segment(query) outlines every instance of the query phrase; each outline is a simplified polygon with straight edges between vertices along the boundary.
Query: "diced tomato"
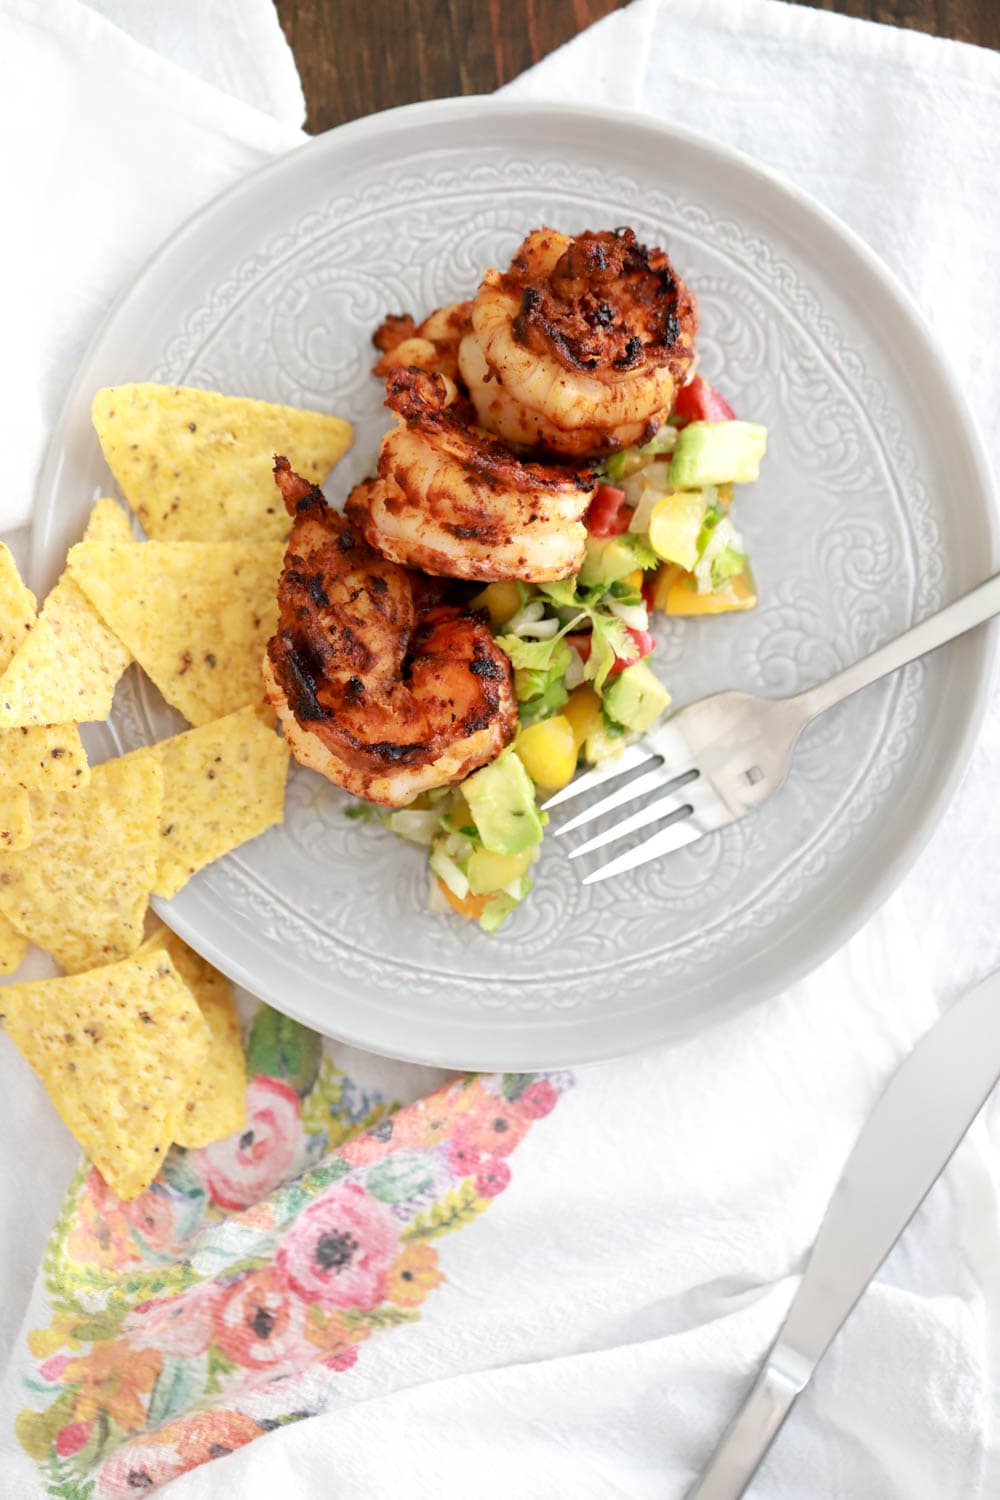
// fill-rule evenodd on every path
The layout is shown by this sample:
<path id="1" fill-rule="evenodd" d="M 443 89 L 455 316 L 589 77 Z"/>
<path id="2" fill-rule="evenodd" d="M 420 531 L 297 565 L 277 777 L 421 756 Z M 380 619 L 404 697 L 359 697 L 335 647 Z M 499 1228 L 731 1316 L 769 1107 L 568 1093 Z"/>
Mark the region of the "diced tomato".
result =
<path id="1" fill-rule="evenodd" d="M 672 415 L 683 419 L 679 426 L 691 421 L 723 421 L 735 419 L 736 414 L 722 395 L 700 376 L 696 375 L 689 383 L 678 390 L 674 399 Z"/>
<path id="2" fill-rule="evenodd" d="M 655 638 L 647 631 L 627 627 L 627 632 L 636 648 L 636 654 L 629 659 L 616 656 L 608 676 L 615 675 L 652 653 L 655 648 Z M 588 661 L 592 650 L 592 639 L 589 632 L 568 634 L 565 638 L 568 644 L 576 650 L 583 661 Z"/>
<path id="3" fill-rule="evenodd" d="M 657 571 L 644 573 L 641 588 L 641 593 L 648 610 L 652 611 L 655 607 Z"/>
<path id="4" fill-rule="evenodd" d="M 655 639 L 648 631 L 627 627 L 627 632 L 638 652 L 629 660 L 624 660 L 616 657 L 616 661 L 611 673 L 617 673 L 652 653 L 655 648 Z"/>
<path id="5" fill-rule="evenodd" d="M 586 524 L 591 535 L 599 539 L 605 539 L 628 532 L 633 510 L 626 504 L 625 492 L 611 485 L 601 484 L 597 489 L 588 510 Z"/>

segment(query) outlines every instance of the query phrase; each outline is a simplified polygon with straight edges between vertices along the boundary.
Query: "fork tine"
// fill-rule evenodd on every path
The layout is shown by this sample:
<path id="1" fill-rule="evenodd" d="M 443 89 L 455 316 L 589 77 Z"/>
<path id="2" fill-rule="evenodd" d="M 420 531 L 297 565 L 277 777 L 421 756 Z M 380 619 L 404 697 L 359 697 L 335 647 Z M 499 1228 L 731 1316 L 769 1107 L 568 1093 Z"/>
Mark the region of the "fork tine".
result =
<path id="1" fill-rule="evenodd" d="M 691 814 L 693 809 L 686 792 L 687 781 L 682 788 L 672 788 L 668 795 L 651 801 L 621 822 L 595 836 L 571 851 L 568 858 L 575 859 L 616 841 L 672 814 Z"/>
<path id="2" fill-rule="evenodd" d="M 582 884 L 587 885 L 603 881 L 625 873 L 644 864 L 696 841 L 711 831 L 687 818 L 680 818 L 647 840 L 584 877 Z"/>
<path id="3" fill-rule="evenodd" d="M 572 781 L 542 804 L 542 810 L 547 811 L 579 795 L 596 788 L 605 782 L 636 768 L 659 755 L 646 740 L 629 747 L 620 755 Z"/>
<path id="4" fill-rule="evenodd" d="M 585 809 L 556 830 L 556 836 L 560 837 L 591 822 L 617 807 L 634 799 L 670 786 L 677 787 L 685 785 L 698 774 L 694 769 L 679 773 L 663 765 L 647 772 Z"/>

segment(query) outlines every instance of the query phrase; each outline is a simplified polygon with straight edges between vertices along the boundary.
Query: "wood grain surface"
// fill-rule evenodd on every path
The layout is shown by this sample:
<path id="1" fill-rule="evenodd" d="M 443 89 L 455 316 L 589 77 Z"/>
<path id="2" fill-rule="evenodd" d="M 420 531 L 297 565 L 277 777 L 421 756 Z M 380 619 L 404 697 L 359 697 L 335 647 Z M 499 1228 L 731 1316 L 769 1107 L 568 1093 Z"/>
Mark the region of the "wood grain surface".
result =
<path id="1" fill-rule="evenodd" d="M 316 133 L 364 114 L 423 99 L 492 91 L 627 0 L 275 0 L 299 68 L 308 105 L 307 128 Z M 821 9 L 925 31 L 1000 49 L 1000 0 L 798 0 Z"/>

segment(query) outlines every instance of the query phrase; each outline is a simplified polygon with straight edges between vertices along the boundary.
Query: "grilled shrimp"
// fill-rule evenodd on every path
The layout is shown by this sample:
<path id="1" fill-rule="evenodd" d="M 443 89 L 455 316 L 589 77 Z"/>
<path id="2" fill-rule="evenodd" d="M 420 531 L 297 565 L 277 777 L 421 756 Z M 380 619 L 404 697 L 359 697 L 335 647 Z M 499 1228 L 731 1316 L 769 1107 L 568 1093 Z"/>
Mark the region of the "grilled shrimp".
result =
<path id="1" fill-rule="evenodd" d="M 482 424 L 515 444 L 543 444 L 558 454 L 593 456 L 650 437 L 669 411 L 675 389 L 692 364 L 697 323 L 696 301 L 661 250 L 639 244 L 632 229 L 582 233 L 575 238 L 544 228 L 527 235 L 507 271 L 487 270 L 472 307 L 472 332 L 460 343 L 459 367 Z"/>
<path id="2" fill-rule="evenodd" d="M 436 309 L 417 327 L 409 314 L 389 315 L 371 337 L 382 355 L 373 368 L 374 374 L 385 377 L 398 366 L 415 367 L 444 375 L 455 381 L 459 378 L 458 365 L 458 347 L 471 328 L 471 302 L 463 301 Z"/>
<path id="3" fill-rule="evenodd" d="M 329 508 L 321 490 L 295 474 L 284 457 L 275 461 L 275 477 L 293 521 L 279 591 L 279 626 L 266 651 L 263 670 L 268 700 L 276 709 L 295 759 L 355 794 L 388 807 L 405 805 L 421 792 L 453 783 L 496 757 L 513 736 L 517 717 L 510 664 L 479 617 L 441 601 L 441 586 L 375 553 L 347 518 Z"/>
<path id="4" fill-rule="evenodd" d="M 580 570 L 587 536 L 583 521 L 595 479 L 587 468 L 529 462 L 475 424 L 473 408 L 455 397 L 455 388 L 442 376 L 411 369 L 396 369 L 387 380 L 387 403 L 400 421 L 382 440 L 377 479 L 364 481 L 350 496 L 346 508 L 371 545 L 393 560 L 435 575 L 490 581 L 509 579 L 536 582 L 565 578 Z"/>

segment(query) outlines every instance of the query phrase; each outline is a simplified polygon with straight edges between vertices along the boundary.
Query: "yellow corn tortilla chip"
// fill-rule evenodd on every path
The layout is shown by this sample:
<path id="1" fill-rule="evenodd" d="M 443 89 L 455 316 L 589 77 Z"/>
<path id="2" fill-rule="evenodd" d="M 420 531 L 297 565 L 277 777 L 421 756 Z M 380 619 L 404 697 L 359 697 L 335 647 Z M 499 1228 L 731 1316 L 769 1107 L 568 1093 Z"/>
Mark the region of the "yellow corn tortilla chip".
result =
<path id="1" fill-rule="evenodd" d="M 23 960 L 27 947 L 27 942 L 0 912 L 0 975 L 15 973 Z"/>
<path id="2" fill-rule="evenodd" d="M 7 1032 L 39 1076 L 62 1119 L 113 1190 L 124 1200 L 139 1196 L 156 1176 L 211 1044 L 211 1034 L 194 998 L 165 951 L 157 950 L 71 977 L 21 983 L 5 987 L 0 998 Z"/>
<path id="3" fill-rule="evenodd" d="M 21 785 L 0 786 L 0 850 L 20 851 L 28 847 L 32 841 L 33 825 L 28 792 Z"/>
<path id="4" fill-rule="evenodd" d="M 92 768 L 89 786 L 37 802 L 33 808 L 34 836 L 29 847 L 17 853 L 0 852 L 0 910 L 23 936 L 51 954 L 70 973 L 113 962 L 135 952 L 142 940 L 144 916 L 155 876 L 164 773 L 152 750 L 143 749 Z"/>
<path id="5" fill-rule="evenodd" d="M 164 771 L 164 793 L 159 854 L 154 894 L 168 898 L 176 894 L 193 874 L 217 858 L 282 821 L 289 752 L 287 745 L 257 714 L 251 706 L 153 746 Z"/>
<path id="6" fill-rule="evenodd" d="M 112 498 L 104 497 L 97 500 L 93 508 L 84 533 L 83 540 L 108 543 L 129 542 L 133 540 L 129 516 L 119 503 Z"/>
<path id="7" fill-rule="evenodd" d="M 6 787 L 19 786 L 46 796 L 86 786 L 90 778 L 90 770 L 85 751 L 75 724 L 0 729 L 0 797 Z"/>
<path id="8" fill-rule="evenodd" d="M 291 525 L 273 478 L 274 454 L 288 454 L 297 473 L 320 484 L 353 440 L 351 424 L 331 415 L 196 389 L 135 383 L 98 390 L 92 404 L 92 418 L 106 459 L 128 502 L 151 538 L 171 541 L 282 540 Z"/>
<path id="9" fill-rule="evenodd" d="M 0 542 L 0 675 L 4 672 L 7 666 L 33 627 L 36 619 L 36 600 L 34 594 L 22 583 L 11 550 L 4 544 Z"/>
<path id="10" fill-rule="evenodd" d="M 162 693 L 192 724 L 202 725 L 263 697 L 260 667 L 263 651 L 277 620 L 276 586 L 284 554 L 280 543 L 155 542 L 114 545 L 82 542 L 70 550 L 67 568 L 120 641 L 128 648 Z"/>
<path id="11" fill-rule="evenodd" d="M 174 1128 L 174 1141 L 185 1148 L 194 1149 L 224 1138 L 242 1129 L 246 1120 L 246 1066 L 238 1016 L 229 980 L 167 928 L 162 928 L 140 950 L 159 948 L 167 952 L 181 977 L 196 999 L 211 1033 L 211 1050 L 187 1101 L 180 1121 Z"/>
<path id="12" fill-rule="evenodd" d="M 104 624 L 75 582 L 64 574 L 45 601 L 37 623 L 0 678 L 0 728 L 98 721 L 108 717 L 117 681 L 131 660 L 127 649 Z"/>

